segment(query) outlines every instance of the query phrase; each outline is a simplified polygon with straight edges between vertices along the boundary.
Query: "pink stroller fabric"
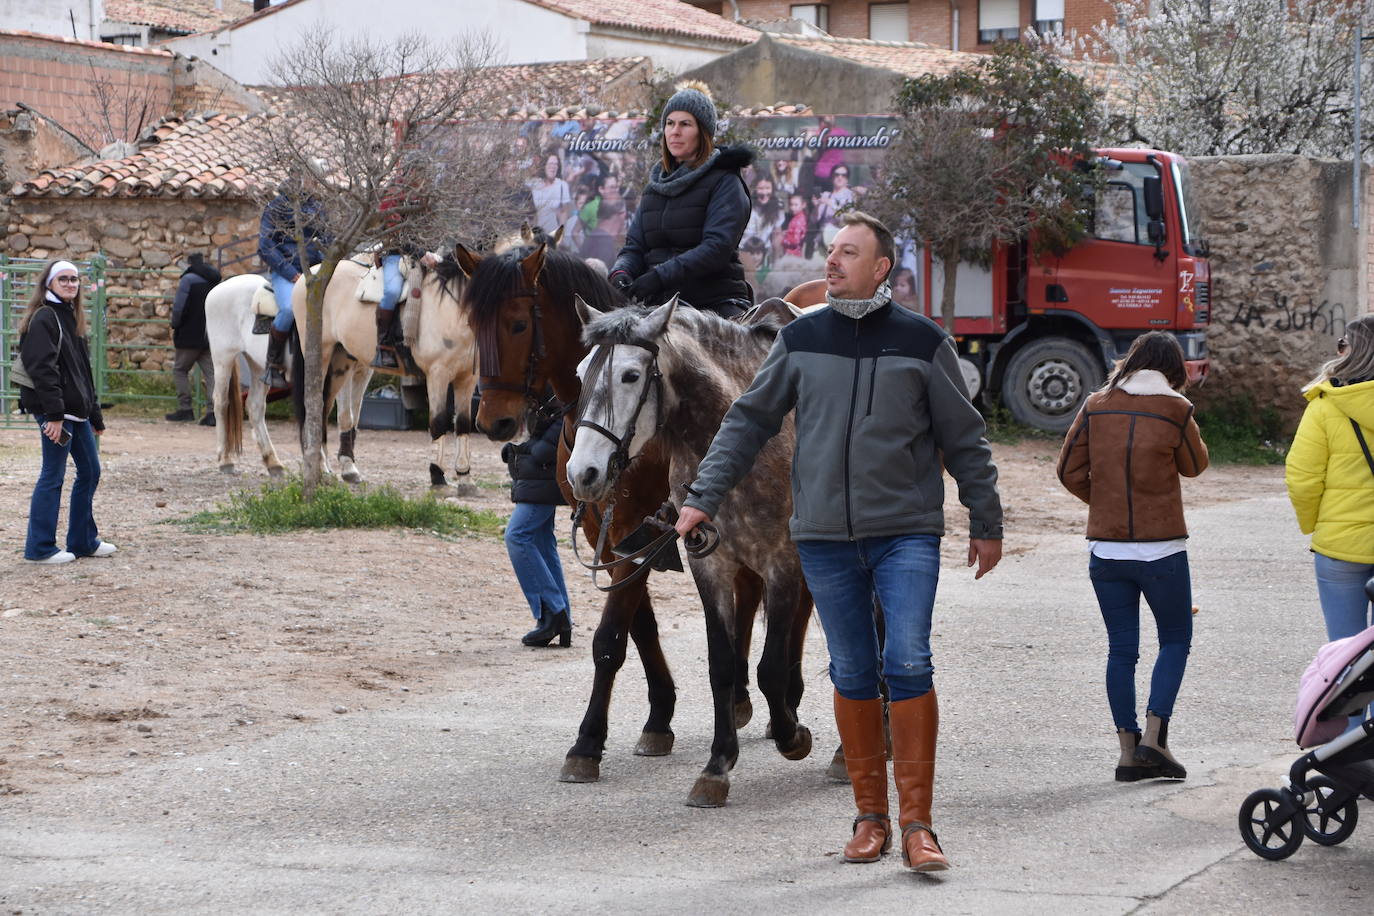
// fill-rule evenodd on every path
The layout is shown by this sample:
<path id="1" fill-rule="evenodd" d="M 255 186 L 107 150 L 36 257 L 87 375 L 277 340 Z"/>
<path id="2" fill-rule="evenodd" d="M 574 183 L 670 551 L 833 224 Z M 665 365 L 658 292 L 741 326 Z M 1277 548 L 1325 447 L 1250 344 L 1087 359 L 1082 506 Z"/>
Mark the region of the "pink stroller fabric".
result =
<path id="1" fill-rule="evenodd" d="M 1311 748 L 1332 740 L 1344 732 L 1349 722 L 1344 715 L 1319 722 L 1318 717 L 1325 708 L 1346 685 L 1335 682 L 1346 668 L 1374 645 L 1374 626 L 1356 635 L 1324 644 L 1302 676 L 1294 718 L 1296 741 L 1301 748 Z"/>

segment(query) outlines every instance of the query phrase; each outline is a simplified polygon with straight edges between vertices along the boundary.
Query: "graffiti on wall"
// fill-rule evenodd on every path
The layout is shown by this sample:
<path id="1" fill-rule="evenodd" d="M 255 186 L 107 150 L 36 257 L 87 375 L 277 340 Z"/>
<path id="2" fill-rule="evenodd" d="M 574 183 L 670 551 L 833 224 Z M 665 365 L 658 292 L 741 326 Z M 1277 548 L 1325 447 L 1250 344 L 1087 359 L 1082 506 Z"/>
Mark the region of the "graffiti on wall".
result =
<path id="1" fill-rule="evenodd" d="M 1335 337 L 1343 334 L 1347 320 L 1345 306 L 1341 303 L 1324 300 L 1320 302 L 1304 301 L 1273 291 L 1240 297 L 1233 307 L 1219 310 L 1219 314 L 1228 326 L 1248 328 L 1254 326 L 1277 332 L 1311 332 Z"/>

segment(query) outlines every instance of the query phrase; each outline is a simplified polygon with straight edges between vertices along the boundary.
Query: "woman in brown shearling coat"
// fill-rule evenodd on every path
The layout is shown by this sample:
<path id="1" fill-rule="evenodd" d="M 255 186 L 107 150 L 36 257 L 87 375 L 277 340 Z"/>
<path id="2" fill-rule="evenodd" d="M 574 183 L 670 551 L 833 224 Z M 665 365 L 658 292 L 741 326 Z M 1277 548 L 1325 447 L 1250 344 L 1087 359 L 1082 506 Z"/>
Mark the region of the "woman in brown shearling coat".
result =
<path id="1" fill-rule="evenodd" d="M 1167 749 L 1168 726 L 1185 669 L 1192 636 L 1192 599 L 1179 475 L 1195 477 L 1207 467 L 1209 455 L 1193 416 L 1193 404 L 1181 393 L 1188 383 L 1182 349 L 1172 334 L 1150 332 L 1136 339 L 1104 388 L 1089 397 L 1068 432 L 1059 458 L 1058 477 L 1066 488 L 1089 505 L 1087 535 L 1091 549 L 1089 571 L 1107 631 L 1109 647 L 1105 684 L 1121 747 L 1115 780 L 1128 781 L 1157 777 L 1185 779 L 1186 771 Z M 1135 670 L 1139 652 L 1139 603 L 1143 594 L 1157 624 L 1159 651 L 1152 675 L 1145 734 L 1139 731 L 1135 698 Z"/>

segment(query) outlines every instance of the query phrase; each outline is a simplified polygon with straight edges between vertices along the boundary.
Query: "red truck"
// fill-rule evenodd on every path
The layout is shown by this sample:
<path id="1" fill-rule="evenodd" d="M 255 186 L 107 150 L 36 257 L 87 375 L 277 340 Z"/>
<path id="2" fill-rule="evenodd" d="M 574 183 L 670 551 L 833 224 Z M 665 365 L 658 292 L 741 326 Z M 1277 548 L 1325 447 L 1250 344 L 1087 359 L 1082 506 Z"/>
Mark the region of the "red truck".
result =
<path id="1" fill-rule="evenodd" d="M 1190 378 L 1195 384 L 1208 374 L 1208 353 L 1205 335 L 1210 318 L 1210 273 L 1206 242 L 1200 237 L 1187 162 L 1180 155 L 1143 149 L 1104 149 L 1097 151 L 1108 178 L 1097 202 L 1091 234 L 1063 255 L 1034 256 L 1031 242 L 997 247 L 989 268 L 960 265 L 954 333 L 970 390 L 1000 392 L 1001 401 L 1018 421 L 1047 430 L 1067 429 L 1086 396 L 1102 384 L 1109 369 L 1141 332 L 1163 329 L 1176 335 L 1184 351 Z M 940 264 L 927 256 L 923 295 L 927 314 L 939 316 Z"/>

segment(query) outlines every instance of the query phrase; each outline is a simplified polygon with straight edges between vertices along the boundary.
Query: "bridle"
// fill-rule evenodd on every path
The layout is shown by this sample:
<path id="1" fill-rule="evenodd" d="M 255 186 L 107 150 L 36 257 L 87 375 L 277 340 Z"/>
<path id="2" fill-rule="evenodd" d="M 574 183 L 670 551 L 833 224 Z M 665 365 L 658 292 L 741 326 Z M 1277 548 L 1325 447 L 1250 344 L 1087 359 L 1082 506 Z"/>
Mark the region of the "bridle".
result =
<path id="1" fill-rule="evenodd" d="M 572 518 L 572 548 L 577 561 L 592 573 L 593 584 L 599 591 L 610 592 L 623 588 L 645 577 L 653 569 L 682 569 L 674 547 L 670 556 L 660 556 L 678 537 L 674 526 L 677 514 L 671 502 L 667 502 L 652 516 L 645 519 L 643 527 L 657 533 L 649 543 L 606 562 L 586 562 L 579 549 L 577 533 L 589 504 L 579 500 Z M 629 453 L 640 418 L 651 391 L 656 392 L 654 430 L 655 436 L 662 428 L 663 376 L 658 364 L 659 348 L 656 342 L 642 339 L 599 343 L 585 374 L 587 381 L 602 373 L 606 375 L 608 388 L 614 347 L 621 344 L 643 348 L 652 355 L 650 371 L 642 387 L 624 433 L 619 436 L 605 426 L 583 418 L 577 420 L 575 429 L 587 428 L 607 438 L 614 445 L 614 451 L 607 464 L 607 476 L 612 486 L 634 459 Z M 685 543 L 690 554 L 698 558 L 708 556 L 719 544 L 719 535 L 712 526 L 704 524 L 698 527 L 708 529 L 689 537 Z M 604 556 L 615 507 L 615 496 L 612 488 L 612 496 L 599 514 L 599 528 L 595 558 Z M 637 567 L 629 576 L 605 586 L 598 584 L 596 576 L 599 571 L 612 571 L 632 564 Z"/>
<path id="2" fill-rule="evenodd" d="M 512 391 L 523 395 L 532 411 L 543 416 L 550 416 L 553 410 L 552 399 L 545 391 L 535 389 L 534 383 L 538 373 L 540 361 L 547 357 L 540 305 L 540 292 L 537 279 L 532 286 L 516 290 L 507 297 L 508 301 L 530 300 L 532 342 L 523 385 L 500 381 L 501 367 L 499 330 L 501 322 L 498 315 L 478 332 L 479 391 Z"/>

